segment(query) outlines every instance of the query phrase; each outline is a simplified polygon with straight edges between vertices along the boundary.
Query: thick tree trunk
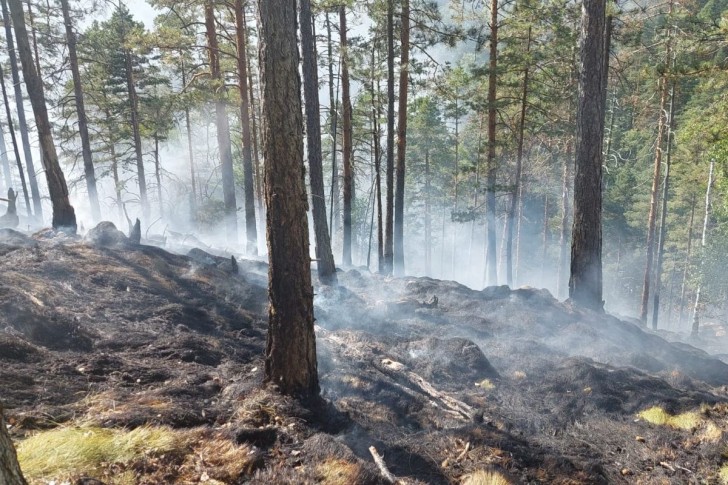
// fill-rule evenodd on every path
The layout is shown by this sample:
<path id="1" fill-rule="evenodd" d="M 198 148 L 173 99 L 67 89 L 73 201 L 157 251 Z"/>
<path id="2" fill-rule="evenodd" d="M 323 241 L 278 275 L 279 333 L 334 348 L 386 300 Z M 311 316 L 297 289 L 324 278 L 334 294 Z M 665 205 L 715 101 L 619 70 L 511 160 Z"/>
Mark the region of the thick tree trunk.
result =
<path id="1" fill-rule="evenodd" d="M 410 0 L 402 0 L 401 10 L 401 54 L 399 88 L 399 103 L 398 116 L 397 141 L 396 188 L 394 206 L 394 239 L 393 256 L 394 274 L 398 276 L 404 276 L 405 272 L 404 241 L 404 200 L 406 165 L 407 110 L 409 79 L 410 33 Z"/>
<path id="2" fill-rule="evenodd" d="M 76 233 L 76 221 L 75 212 L 69 201 L 69 194 L 64 175 L 59 164 L 55 146 L 52 136 L 51 127 L 47 111 L 43 87 L 39 73 L 36 72 L 25 27 L 23 8 L 21 0 L 10 0 L 9 4 L 25 81 L 34 113 L 39 136 L 39 140 L 53 211 L 52 227 L 56 229 L 61 229 L 72 233 Z"/>
<path id="3" fill-rule="evenodd" d="M 35 217 L 39 222 L 42 221 L 43 214 L 40 193 L 37 182 L 36 172 L 33 161 L 30 145 L 28 128 L 26 119 L 17 59 L 13 39 L 13 34 L 10 20 L 11 16 L 8 10 L 6 0 L 0 0 L 3 12 L 3 22 L 5 26 L 6 40 L 8 47 L 8 52 L 13 83 L 18 120 L 18 126 L 21 136 L 21 140 L 25 157 L 26 167 L 28 171 L 28 179 L 33 205 L 33 210 Z"/>
<path id="4" fill-rule="evenodd" d="M 211 74 L 217 91 L 215 105 L 217 139 L 220 155 L 223 194 L 227 235 L 228 241 L 233 243 L 237 242 L 237 211 L 230 131 L 229 123 L 224 96 L 225 86 L 220 66 L 218 40 L 216 32 L 214 2 L 207 0 L 205 4 L 205 22 L 207 43 Z"/>
<path id="5" fill-rule="evenodd" d="M 335 264 L 331 246 L 326 209 L 321 142 L 320 110 L 317 61 L 315 53 L 315 41 L 310 0 L 300 0 L 300 9 L 301 48 L 303 60 L 304 95 L 305 103 L 307 147 L 309 166 L 309 175 L 316 246 L 317 271 L 320 281 L 325 284 L 336 284 L 337 280 Z"/>
<path id="6" fill-rule="evenodd" d="M 655 288 L 653 302 L 652 325 L 653 329 L 657 329 L 660 304 L 661 282 L 662 277 L 664 254 L 664 247 L 667 230 L 667 226 L 666 228 L 670 177 L 671 163 L 672 132 L 674 124 L 673 113 L 675 101 L 674 96 L 675 87 L 673 81 L 670 94 L 670 106 L 668 114 L 666 147 L 666 164 L 663 184 L 662 203 L 660 219 L 660 227 L 658 241 L 657 262 L 655 276 Z"/>
<path id="7" fill-rule="evenodd" d="M 527 57 L 526 65 L 524 69 L 518 133 L 518 141 L 516 161 L 516 169 L 513 190 L 507 215 L 506 240 L 505 255 L 506 253 L 506 285 L 513 286 L 513 237 L 515 218 L 519 200 L 522 172 L 523 153 L 525 124 L 529 87 L 530 62 Z M 526 56 L 530 54 L 532 26 L 528 26 L 526 49 Z"/>
<path id="8" fill-rule="evenodd" d="M 25 202 L 28 218 L 32 217 L 30 198 L 26 182 L 24 170 L 15 133 L 10 105 L 5 83 L 4 73 L 0 64 L 0 85 L 2 92 L 5 107 L 6 115 L 8 119 L 8 127 L 11 138 L 11 142 L 13 146 L 15 158 Z"/>
<path id="9" fill-rule="evenodd" d="M 255 211 L 255 199 L 253 173 L 252 149 L 250 121 L 250 110 L 248 94 L 247 53 L 247 47 L 243 11 L 243 0 L 235 0 L 236 36 L 237 52 L 238 84 L 241 102 L 240 116 L 241 120 L 243 151 L 243 168 L 245 200 L 246 246 L 247 254 L 257 256 L 258 252 L 257 241 L 257 229 Z"/>
<path id="10" fill-rule="evenodd" d="M 77 55 L 76 44 L 76 35 L 74 31 L 70 15 L 70 10 L 68 0 L 61 0 L 61 5 L 64 19 L 69 58 L 73 80 L 76 111 L 78 119 L 78 127 L 81 140 L 84 171 L 93 222 L 99 222 L 101 215 L 95 173 L 92 156 L 85 107 L 84 97 Z"/>
<path id="11" fill-rule="evenodd" d="M 387 182 L 386 207 L 384 263 L 384 274 L 392 274 L 393 270 L 394 245 L 393 236 L 394 208 L 394 140 L 395 96 L 394 67 L 394 0 L 387 0 L 387 98 L 388 102 L 387 121 L 387 155 L 387 171 L 386 176 Z"/>
<path id="12" fill-rule="evenodd" d="M 585 0 L 582 9 L 582 30 L 580 50 L 579 99 L 577 111 L 576 168 L 574 187 L 574 214 L 571 256 L 571 275 L 569 285 L 569 297 L 580 306 L 603 312 L 602 285 L 602 182 L 604 114 L 602 87 L 606 77 L 604 71 L 605 20 L 606 0 Z"/>
<path id="13" fill-rule="evenodd" d="M 3 410 L 0 404 L 0 484 L 5 485 L 25 485 L 26 483 L 17 460 L 17 456 L 11 439 L 8 434 L 6 425 L 3 416 Z"/>
<path id="14" fill-rule="evenodd" d="M 350 83 L 349 79 L 347 30 L 345 6 L 339 6 L 341 62 L 341 78 L 343 111 L 342 115 L 343 141 L 342 147 L 343 155 L 343 212 L 343 255 L 342 264 L 349 267 L 352 263 L 352 218 L 353 190 L 352 143 L 352 108 L 350 94 Z"/>
<path id="15" fill-rule="evenodd" d="M 662 158 L 665 128 L 667 124 L 665 118 L 665 111 L 668 91 L 667 86 L 667 80 L 664 75 L 661 80 L 661 95 L 660 97 L 658 131 L 656 143 L 655 154 L 648 221 L 648 228 L 646 244 L 646 253 L 647 253 L 642 292 L 640 319 L 642 325 L 646 325 L 648 313 L 650 289 L 652 285 L 655 242 L 656 226 L 656 222 L 659 200 L 659 189 L 661 178 Z"/>
<path id="16" fill-rule="evenodd" d="M 496 104 L 497 88 L 498 29 L 498 0 L 491 0 L 490 41 L 489 62 L 488 97 L 488 147 L 486 167 L 486 259 L 486 271 L 485 286 L 497 285 L 496 219 L 496 196 L 495 192 L 496 178 L 496 134 L 497 112 Z"/>
<path id="17" fill-rule="evenodd" d="M 317 397 L 319 392 L 314 327 L 313 289 L 311 282 L 307 214 L 307 202 L 303 169 L 303 125 L 298 68 L 299 60 L 296 32 L 296 0 L 259 0 L 260 30 L 260 68 L 263 93 L 263 146 L 265 165 L 265 195 L 267 206 L 267 236 L 269 256 L 269 330 L 265 363 L 266 380 L 276 385 L 281 392 L 306 398 Z"/>
<path id="18" fill-rule="evenodd" d="M 708 228 L 710 219 L 712 186 L 714 181 L 715 163 L 715 159 L 711 159 L 707 186 L 706 190 L 704 218 L 701 241 L 701 248 L 704 250 L 707 244 Z M 692 337 L 697 337 L 699 333 L 699 321 L 702 285 L 699 284 L 696 292 L 693 310 Z M 701 260 L 700 264 L 702 276 L 705 259 L 704 254 L 701 254 Z"/>

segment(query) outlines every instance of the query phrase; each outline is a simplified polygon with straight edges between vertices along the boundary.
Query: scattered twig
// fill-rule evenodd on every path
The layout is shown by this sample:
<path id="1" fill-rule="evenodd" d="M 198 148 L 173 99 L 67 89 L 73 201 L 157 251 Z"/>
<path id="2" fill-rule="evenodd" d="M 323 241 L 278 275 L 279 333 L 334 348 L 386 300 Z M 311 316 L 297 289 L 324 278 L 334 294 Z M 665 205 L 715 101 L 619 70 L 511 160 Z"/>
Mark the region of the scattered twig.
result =
<path id="1" fill-rule="evenodd" d="M 396 484 L 397 480 L 393 474 L 389 471 L 383 459 L 374 446 L 370 446 L 369 450 L 373 458 L 375 463 L 378 467 L 382 475 L 387 482 L 391 484 Z"/>
<path id="2" fill-rule="evenodd" d="M 458 462 L 462 460 L 466 456 L 470 449 L 470 442 L 467 442 L 462 452 L 457 456 L 456 461 Z"/>
<path id="3" fill-rule="evenodd" d="M 659 462 L 660 466 L 669 470 L 672 472 L 675 472 L 675 468 L 668 463 L 666 462 Z"/>

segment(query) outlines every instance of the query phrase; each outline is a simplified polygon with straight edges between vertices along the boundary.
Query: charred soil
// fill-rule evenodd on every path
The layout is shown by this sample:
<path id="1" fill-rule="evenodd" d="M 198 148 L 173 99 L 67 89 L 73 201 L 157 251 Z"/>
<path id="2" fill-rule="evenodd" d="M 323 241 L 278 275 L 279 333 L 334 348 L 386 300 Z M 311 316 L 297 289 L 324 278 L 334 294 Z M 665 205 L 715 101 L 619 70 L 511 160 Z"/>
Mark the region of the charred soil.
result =
<path id="1" fill-rule="evenodd" d="M 368 448 L 375 446 L 392 474 L 404 483 L 499 483 L 482 477 L 500 477 L 507 483 L 718 483 L 727 478 L 728 364 L 688 345 L 671 343 L 628 322 L 574 308 L 537 289 L 496 287 L 475 291 L 453 282 L 421 278 L 386 278 L 353 270 L 339 273 L 340 287 L 316 287 L 317 343 L 323 402 L 306 407 L 262 385 L 266 327 L 266 264 L 256 261 L 232 260 L 196 249 L 182 256 L 153 246 L 135 245 L 115 233 L 82 240 L 47 231 L 31 236 L 3 229 L 0 235 L 0 393 L 23 466 L 32 482 L 131 483 L 386 483 Z M 67 444 L 52 457 L 38 456 L 41 444 L 57 441 Z M 80 458 L 78 450 L 93 439 L 95 449 L 110 451 Z"/>

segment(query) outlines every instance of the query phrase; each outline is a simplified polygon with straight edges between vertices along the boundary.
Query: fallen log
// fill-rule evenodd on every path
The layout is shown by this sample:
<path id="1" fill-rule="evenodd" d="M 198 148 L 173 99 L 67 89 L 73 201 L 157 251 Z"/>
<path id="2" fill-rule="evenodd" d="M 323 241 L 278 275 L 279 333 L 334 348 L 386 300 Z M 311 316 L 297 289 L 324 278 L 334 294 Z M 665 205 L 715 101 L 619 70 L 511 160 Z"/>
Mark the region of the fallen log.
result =
<path id="1" fill-rule="evenodd" d="M 396 484 L 397 480 L 395 476 L 389 471 L 382 457 L 378 452 L 374 446 L 370 446 L 369 450 L 384 479 L 391 484 Z"/>

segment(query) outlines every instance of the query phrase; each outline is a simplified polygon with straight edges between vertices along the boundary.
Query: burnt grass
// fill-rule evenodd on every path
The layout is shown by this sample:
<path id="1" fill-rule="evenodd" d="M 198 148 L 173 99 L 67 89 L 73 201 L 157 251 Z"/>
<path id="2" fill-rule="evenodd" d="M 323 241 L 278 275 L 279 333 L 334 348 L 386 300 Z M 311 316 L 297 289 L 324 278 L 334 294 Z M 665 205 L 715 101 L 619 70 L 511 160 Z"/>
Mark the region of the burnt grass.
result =
<path id="1" fill-rule="evenodd" d="M 340 287 L 316 286 L 317 345 L 323 402 L 309 407 L 281 397 L 262 383 L 267 311 L 266 264 L 239 259 L 236 274 L 229 259 L 195 249 L 177 255 L 153 246 L 131 246 L 122 239 L 82 240 L 47 231 L 31 236 L 3 229 L 0 233 L 0 395 L 16 440 L 37 431 L 82 422 L 115 429 L 162 424 L 178 429 L 202 428 L 253 447 L 256 459 L 233 483 L 317 483 L 325 480 L 320 464 L 335 461 L 354 465 L 351 483 L 384 483 L 368 449 L 375 445 L 393 474 L 405 483 L 456 484 L 472 471 L 495 469 L 515 483 L 719 483 L 718 471 L 728 459 L 728 447 L 722 438 L 728 430 L 728 365 L 691 345 L 671 343 L 628 322 L 574 308 L 537 289 L 496 287 L 475 291 L 453 282 L 422 278 L 386 278 L 355 270 L 339 273 Z M 705 419 L 691 430 L 654 425 L 637 418 L 638 412 L 657 405 L 672 414 L 698 410 Z M 188 483 L 175 472 L 175 460 L 133 464 L 139 483 Z"/>

